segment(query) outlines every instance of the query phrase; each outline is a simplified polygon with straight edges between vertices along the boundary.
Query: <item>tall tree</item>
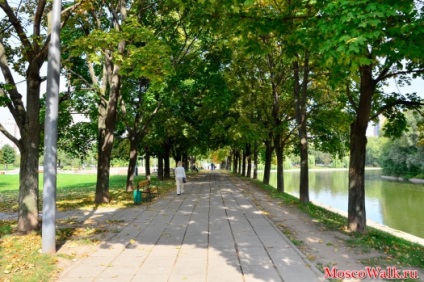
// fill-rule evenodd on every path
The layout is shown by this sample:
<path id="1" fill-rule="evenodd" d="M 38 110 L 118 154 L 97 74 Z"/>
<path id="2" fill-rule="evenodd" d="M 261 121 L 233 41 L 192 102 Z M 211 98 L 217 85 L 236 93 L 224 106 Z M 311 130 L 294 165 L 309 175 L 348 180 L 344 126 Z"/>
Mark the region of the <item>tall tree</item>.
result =
<path id="1" fill-rule="evenodd" d="M 139 146 L 142 142 L 145 135 L 152 120 L 159 110 L 161 103 L 152 97 L 153 95 L 148 96 L 147 92 L 149 88 L 150 80 L 144 77 L 143 77 L 138 80 L 138 89 L 135 89 L 134 93 L 128 93 L 121 98 L 121 113 L 127 132 L 130 145 L 129 160 L 126 189 L 128 191 L 133 191 L 134 177 L 137 159 Z M 127 85 L 130 84 L 127 79 Z M 130 87 L 130 92 L 132 92 Z M 134 95 L 127 95 L 132 94 Z"/>
<path id="2" fill-rule="evenodd" d="M 236 151 L 238 147 L 243 147 L 244 155 L 247 160 L 247 170 L 246 175 L 251 178 L 252 170 L 251 165 L 253 144 L 260 142 L 263 134 L 267 134 L 262 129 L 262 121 L 259 117 L 261 112 L 260 103 L 256 100 L 261 100 L 261 96 L 255 94 L 261 91 L 261 84 L 260 78 L 255 77 L 255 67 L 252 60 L 244 59 L 242 53 L 234 52 L 231 66 L 225 73 L 226 82 L 232 94 L 236 99 L 232 106 L 225 122 L 225 126 L 229 142 Z M 243 168 L 246 166 L 243 164 Z"/>
<path id="3" fill-rule="evenodd" d="M 20 139 L 16 138 L 0 124 L 0 131 L 18 147 L 21 156 L 20 167 L 19 202 L 18 223 L 17 230 L 25 233 L 38 228 L 39 224 L 39 196 L 38 173 L 41 125 L 40 121 L 41 95 L 41 83 L 46 79 L 39 74 L 42 67 L 47 58 L 50 35 L 46 26 L 48 19 L 47 15 L 52 8 L 47 1 L 39 0 L 34 2 L 24 1 L 11 6 L 8 0 L 0 1 L 0 7 L 6 16 L 0 22 L 0 68 L 6 83 L 0 89 L 0 106 L 7 106 L 15 121 L 20 131 Z M 18 77 L 24 77 L 26 84 L 26 95 L 22 94 L 18 88 Z M 73 8 L 71 7 L 62 11 L 64 23 L 68 18 L 68 12 Z M 24 96 L 27 96 L 24 104 Z"/>
<path id="4" fill-rule="evenodd" d="M 112 148 L 118 116 L 119 101 L 121 101 L 121 88 L 123 81 L 123 75 L 140 77 L 143 73 L 143 66 L 146 62 L 146 46 L 150 47 L 148 39 L 152 38 L 152 32 L 142 27 L 135 16 L 127 17 L 127 10 L 130 4 L 122 1 L 105 5 L 101 3 L 91 3 L 90 5 L 81 7 L 80 16 L 74 23 L 73 29 L 79 34 L 79 38 L 75 39 L 72 48 L 72 56 L 86 59 L 84 67 L 79 68 L 83 73 L 71 72 L 75 59 L 68 60 L 71 64 L 69 68 L 73 81 L 78 83 L 78 88 L 89 88 L 90 92 L 95 94 L 97 105 L 97 113 L 98 135 L 97 139 L 98 149 L 97 179 L 95 200 L 97 204 L 109 202 L 109 174 Z"/>
<path id="5" fill-rule="evenodd" d="M 311 41 L 315 38 L 310 34 L 313 33 L 314 27 L 310 20 L 316 12 L 313 4 L 309 1 L 301 2 L 294 2 L 288 1 L 288 5 L 283 14 L 286 14 L 289 19 L 290 27 L 286 30 L 289 32 L 287 41 L 289 52 L 293 58 L 292 66 L 293 72 L 293 90 L 295 102 L 295 112 L 298 136 L 298 143 L 300 159 L 300 168 L 299 197 L 300 201 L 305 203 L 309 202 L 309 163 L 308 159 L 309 153 L 308 126 L 308 116 L 307 112 L 308 104 L 308 100 L 311 100 L 309 89 L 311 84 L 311 74 L 313 67 L 314 55 L 317 54 L 313 50 Z"/>
<path id="6" fill-rule="evenodd" d="M 348 85 L 348 95 L 350 106 L 355 116 L 350 126 L 349 200 L 348 207 L 348 228 L 353 231 L 364 232 L 366 225 L 365 194 L 364 176 L 366 145 L 367 141 L 366 130 L 371 119 L 398 105 L 407 106 L 414 106 L 417 99 L 413 96 L 405 97 L 392 94 L 384 94 L 378 90 L 388 78 L 397 77 L 408 79 L 407 74 L 419 75 L 423 73 L 422 47 L 424 42 L 423 15 L 420 5 L 416 5 L 415 1 L 398 1 L 392 0 L 379 2 L 368 0 L 357 1 L 341 0 L 321 2 L 322 8 L 319 14 L 320 20 L 320 32 L 323 41 L 320 49 L 328 66 L 331 66 L 333 73 L 343 77 L 350 76 L 353 82 Z M 394 112 L 401 114 L 398 110 Z"/>
<path id="7" fill-rule="evenodd" d="M 118 102 L 120 97 L 121 79 L 120 72 L 121 66 L 120 57 L 124 56 L 126 41 L 125 37 L 118 38 L 116 45 L 111 42 L 106 46 L 101 46 L 101 50 L 104 55 L 103 75 L 107 78 L 103 87 L 108 87 L 108 98 L 104 95 L 101 98 L 99 105 L 98 134 L 98 154 L 97 177 L 95 200 L 96 204 L 107 203 L 110 201 L 109 192 L 109 178 L 111 155 L 113 146 L 114 132 L 117 120 L 117 114 Z M 127 4 L 125 0 L 120 0 L 115 5 L 111 2 L 109 6 L 111 21 L 110 28 L 118 33 L 122 31 L 122 24 L 124 24 L 127 16 Z M 99 22 L 102 19 L 99 17 L 95 19 Z M 101 94 L 105 94 L 106 90 Z"/>

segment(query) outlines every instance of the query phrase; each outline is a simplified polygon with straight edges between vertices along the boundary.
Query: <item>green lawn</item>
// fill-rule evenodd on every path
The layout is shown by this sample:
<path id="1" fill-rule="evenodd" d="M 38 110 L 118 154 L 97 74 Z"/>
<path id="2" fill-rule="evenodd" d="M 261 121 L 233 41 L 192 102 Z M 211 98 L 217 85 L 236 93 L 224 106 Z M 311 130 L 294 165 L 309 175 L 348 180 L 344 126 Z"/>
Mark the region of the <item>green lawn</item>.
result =
<path id="1" fill-rule="evenodd" d="M 57 174 L 57 190 L 65 189 L 70 187 L 77 188 L 79 187 L 84 188 L 88 188 L 87 185 L 93 185 L 95 188 L 96 179 L 96 175 L 72 174 Z M 6 174 L 4 175 L 0 175 L 0 193 L 5 192 L 17 191 L 19 187 L 19 175 Z M 39 177 L 40 189 L 44 188 L 43 187 L 43 174 L 40 174 Z M 117 178 L 120 182 L 127 177 L 119 175 L 120 176 L 112 176 L 112 178 L 116 180 Z"/>
<path id="2" fill-rule="evenodd" d="M 94 207 L 95 190 L 97 177 L 93 174 L 57 174 L 57 209 L 63 210 L 86 207 Z M 18 206 L 17 200 L 19 195 L 19 175 L 6 175 L 0 175 L 0 212 L 17 212 Z M 132 194 L 125 191 L 126 179 L 126 175 L 112 175 L 109 180 L 109 190 L 111 201 L 109 205 L 129 206 L 133 204 L 133 199 Z M 158 181 L 156 178 L 152 178 L 152 185 L 164 189 L 168 189 L 174 186 L 174 181 Z M 43 174 L 40 173 L 40 210 L 42 207 Z M 139 176 L 135 177 L 135 183 L 144 178 L 143 176 Z"/>
<path id="3" fill-rule="evenodd" d="M 56 260 L 55 256 L 47 256 L 40 253 L 41 245 L 41 235 L 39 231 L 23 236 L 15 232 L 17 219 L 11 220 L 0 220 L 0 281 L 24 281 L 29 282 L 52 281 L 57 273 Z M 91 208 L 95 206 L 94 202 L 96 179 L 96 175 L 68 174 L 57 174 L 57 209 L 62 210 L 68 210 L 84 208 Z M 78 222 L 70 221 L 59 222 L 56 231 L 56 238 L 58 243 L 66 241 L 90 243 L 94 243 L 92 234 L 104 232 L 101 225 L 94 228 L 78 228 Z M 17 200 L 18 196 L 19 175 L 0 175 L 0 212 L 17 212 L 18 206 Z M 124 208 L 134 206 L 132 194 L 125 191 L 126 175 L 115 175 L 110 177 L 109 188 L 111 202 L 103 205 Z M 163 192 L 174 187 L 174 181 L 159 181 L 152 177 L 152 185 L 158 187 Z M 40 174 L 40 210 L 42 206 L 42 174 Z M 143 178 L 139 176 L 135 178 L 136 182 Z"/>
<path id="4" fill-rule="evenodd" d="M 10 192 L 8 191 L 18 190 L 19 184 L 19 177 L 18 175 L 6 174 L 0 174 L 0 193 L 7 191 Z"/>
<path id="5" fill-rule="evenodd" d="M 89 206 L 93 204 L 94 200 L 96 183 L 96 175 L 92 174 L 57 174 L 57 203 L 58 209 L 68 209 L 77 208 L 85 205 Z M 18 205 L 17 201 L 19 185 L 19 175 L 0 175 L 0 212 L 17 212 Z M 112 201 L 111 204 L 130 205 L 132 204 L 132 193 L 125 193 L 126 175 L 114 175 L 110 177 L 109 186 Z M 42 199 L 43 181 L 43 175 L 40 174 L 39 182 L 40 184 L 40 200 Z M 158 185 L 159 183 L 153 177 L 152 181 L 152 185 Z M 137 182 L 144 177 L 139 176 L 135 178 Z"/>

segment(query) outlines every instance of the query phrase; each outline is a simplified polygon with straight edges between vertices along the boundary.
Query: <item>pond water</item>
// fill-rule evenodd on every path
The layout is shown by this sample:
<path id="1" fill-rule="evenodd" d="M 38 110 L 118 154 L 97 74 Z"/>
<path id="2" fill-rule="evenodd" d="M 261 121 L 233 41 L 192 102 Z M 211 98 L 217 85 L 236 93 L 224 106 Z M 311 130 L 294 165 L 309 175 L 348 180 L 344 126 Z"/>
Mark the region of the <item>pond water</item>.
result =
<path id="1" fill-rule="evenodd" d="M 424 238 L 424 185 L 411 183 L 386 180 L 381 179 L 381 170 L 367 170 L 365 183 L 366 197 L 366 211 L 368 219 L 401 231 L 412 234 L 419 237 Z M 348 174 L 347 170 L 320 170 L 309 172 L 309 192 L 310 200 L 319 203 L 347 212 L 348 202 Z M 299 171 L 288 171 L 284 173 L 285 192 L 297 197 L 299 196 Z M 271 177 L 270 184 L 276 188 L 276 172 L 271 172 Z M 262 180 L 263 175 L 260 171 L 257 178 Z"/>

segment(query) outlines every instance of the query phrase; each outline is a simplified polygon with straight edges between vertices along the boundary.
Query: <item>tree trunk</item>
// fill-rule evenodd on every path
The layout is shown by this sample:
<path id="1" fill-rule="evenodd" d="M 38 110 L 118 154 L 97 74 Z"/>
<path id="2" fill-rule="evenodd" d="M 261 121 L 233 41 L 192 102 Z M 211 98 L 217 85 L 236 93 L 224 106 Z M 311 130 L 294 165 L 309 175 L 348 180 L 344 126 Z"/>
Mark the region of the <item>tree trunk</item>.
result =
<path id="1" fill-rule="evenodd" d="M 284 192 L 284 176 L 283 174 L 284 170 L 283 166 L 284 162 L 284 148 L 282 143 L 281 142 L 281 135 L 277 135 L 274 140 L 274 144 L 277 160 L 277 191 L 280 192 Z"/>
<path id="2" fill-rule="evenodd" d="M 188 171 L 188 157 L 187 153 L 183 153 L 183 157 L 182 155 L 183 161 L 183 165 L 186 171 Z"/>
<path id="3" fill-rule="evenodd" d="M 33 107 L 34 101 L 28 104 L 28 111 L 27 118 L 21 138 L 21 154 L 20 173 L 19 177 L 20 181 L 19 188 L 19 204 L 17 229 L 19 232 L 26 233 L 39 228 L 39 221 L 38 217 L 39 213 L 39 175 L 38 171 L 39 163 L 40 134 L 39 111 L 39 107 Z M 38 96 L 37 94 L 31 93 L 30 97 Z"/>
<path id="4" fill-rule="evenodd" d="M 254 162 L 253 175 L 253 179 L 257 179 L 257 175 L 258 159 L 258 145 L 256 141 L 255 142 L 253 153 Z"/>
<path id="5" fill-rule="evenodd" d="M 306 135 L 306 130 L 303 132 L 298 134 L 301 139 L 300 150 L 300 180 L 299 195 L 300 201 L 304 203 L 308 203 L 310 201 L 309 198 L 309 175 L 308 170 L 309 172 L 308 151 L 308 143 Z M 303 131 L 303 128 L 298 130 Z"/>
<path id="6" fill-rule="evenodd" d="M 164 180 L 163 162 L 163 153 L 159 153 L 161 154 L 158 154 L 158 161 L 157 174 L 158 180 Z"/>
<path id="7" fill-rule="evenodd" d="M 110 199 L 109 190 L 109 184 L 110 164 L 114 138 L 114 133 L 117 117 L 117 109 L 120 84 L 119 78 L 117 73 L 114 73 L 112 80 L 108 104 L 106 109 L 102 112 L 106 115 L 103 117 L 99 117 L 98 152 L 99 156 L 98 161 L 97 177 L 95 201 L 96 204 L 109 203 Z"/>
<path id="8" fill-rule="evenodd" d="M 247 163 L 247 171 L 246 176 L 249 178 L 253 177 L 252 176 L 252 171 L 251 154 L 251 145 L 249 144 L 246 145 L 246 149 L 245 153 L 246 151 Z"/>
<path id="9" fill-rule="evenodd" d="M 226 171 L 227 170 L 231 170 L 232 162 L 232 158 L 233 156 L 231 152 L 230 156 L 227 157 Z"/>
<path id="10" fill-rule="evenodd" d="M 300 87 L 299 82 L 300 82 L 299 67 L 298 61 L 293 62 L 294 76 L 294 91 L 296 103 L 296 118 L 298 129 L 299 142 L 300 152 L 300 174 L 299 197 L 301 202 L 305 203 L 309 203 L 309 183 L 308 170 L 309 170 L 308 155 L 307 123 L 306 100 L 307 102 L 307 87 L 309 80 L 309 63 L 308 56 L 306 53 L 304 61 L 303 70 L 302 87 Z"/>
<path id="11" fill-rule="evenodd" d="M 238 151 L 238 166 L 237 173 L 240 174 L 242 173 L 242 155 L 241 151 L 242 150 Z"/>
<path id="12" fill-rule="evenodd" d="M 164 149 L 164 179 L 169 179 L 171 178 L 170 173 L 170 157 L 171 145 L 169 144 L 169 140 L 167 140 L 163 147 Z"/>
<path id="13" fill-rule="evenodd" d="M 247 156 L 246 151 L 243 151 L 242 156 L 241 172 L 242 177 L 243 176 L 246 176 L 246 162 Z"/>
<path id="14" fill-rule="evenodd" d="M 21 142 L 22 146 L 21 155 L 21 160 L 19 178 L 19 197 L 18 220 L 17 228 L 18 232 L 26 233 L 30 231 L 38 229 L 39 225 L 38 217 L 39 209 L 39 188 L 38 184 L 39 180 L 38 173 L 39 139 L 40 134 L 35 134 L 36 130 L 35 129 L 31 129 L 27 137 L 22 136 Z"/>
<path id="15" fill-rule="evenodd" d="M 365 197 L 365 191 L 364 176 L 366 143 L 367 143 L 365 135 L 366 129 L 366 125 L 365 127 L 357 125 L 356 120 L 351 126 L 350 142 L 351 142 L 350 154 L 349 177 L 348 218 L 348 225 L 350 230 L 353 231 L 363 232 L 365 230 L 366 222 Z"/>
<path id="16" fill-rule="evenodd" d="M 129 132 L 130 149 L 129 162 L 127 174 L 126 191 L 129 192 L 133 191 L 135 189 L 134 186 L 134 178 L 137 165 L 137 155 L 138 157 L 137 150 L 137 144 L 139 140 L 139 139 L 136 135 L 135 137 L 133 132 Z"/>
<path id="17" fill-rule="evenodd" d="M 107 203 L 110 201 L 109 194 L 109 185 L 110 163 L 110 155 L 104 150 L 108 149 L 111 153 L 111 148 L 106 142 L 105 146 L 101 146 L 106 138 L 105 129 L 100 129 L 100 133 L 99 148 L 100 151 L 98 159 L 97 168 L 97 178 L 96 187 L 95 202 L 96 204 Z"/>
<path id="18" fill-rule="evenodd" d="M 109 186 L 109 181 L 111 154 L 113 146 L 114 134 L 117 118 L 117 110 L 120 92 L 121 84 L 120 70 L 121 68 L 119 64 L 112 61 L 115 55 L 123 56 L 125 50 L 126 44 L 125 40 L 121 40 L 118 44 L 116 50 L 104 50 L 104 64 L 103 73 L 108 78 L 106 80 L 109 87 L 109 95 L 108 100 L 101 101 L 99 108 L 101 108 L 99 120 L 99 137 L 98 152 L 99 156 L 95 199 L 95 204 L 110 203 Z M 122 22 L 124 22 L 127 14 L 126 7 L 126 1 L 121 1 L 118 8 L 119 10 Z M 118 19 L 116 17 L 113 22 L 115 30 L 119 31 L 119 24 L 117 23 Z M 104 99 L 107 97 L 101 97 Z"/>
<path id="19" fill-rule="evenodd" d="M 150 179 L 151 172 L 150 169 L 150 152 L 148 147 L 146 147 L 145 150 L 145 170 L 146 178 L 149 179 Z"/>
<path id="20" fill-rule="evenodd" d="M 283 175 L 279 175 L 279 169 L 281 170 L 280 164 L 278 162 L 281 161 L 279 154 L 282 150 L 280 143 L 281 142 L 281 138 L 274 137 L 276 136 L 274 135 L 281 136 L 281 128 L 280 103 L 280 97 L 278 87 L 278 83 L 276 78 L 275 65 L 274 59 L 270 53 L 268 53 L 268 66 L 270 75 L 270 79 L 272 95 L 273 100 L 271 113 L 273 125 L 273 131 L 269 132 L 269 138 L 266 143 L 266 157 L 269 157 L 269 168 L 266 184 L 269 184 L 270 173 L 272 152 L 274 149 L 279 150 L 277 153 L 277 190 L 281 188 L 281 181 L 278 180 Z M 271 150 L 271 141 L 278 141 L 274 144 L 274 148 Z M 265 171 L 264 173 L 264 181 L 265 179 Z"/>
<path id="21" fill-rule="evenodd" d="M 38 155 L 39 150 L 26 145 L 21 153 L 20 173 L 19 178 L 20 182 L 19 187 L 19 201 L 18 218 L 17 229 L 19 232 L 26 233 L 30 231 L 38 229 L 39 221 L 38 217 L 39 211 L 39 190 Z"/>
<path id="22" fill-rule="evenodd" d="M 237 151 L 235 150 L 233 150 L 234 161 L 233 164 L 233 173 L 237 173 L 238 158 Z"/>
<path id="23" fill-rule="evenodd" d="M 27 84 L 27 111 L 25 117 L 25 121 L 20 129 L 21 135 L 20 145 L 21 151 L 20 173 L 18 218 L 17 229 L 19 232 L 26 233 L 39 228 L 39 221 L 38 217 L 39 211 L 39 175 L 38 171 L 39 163 L 40 135 L 41 129 L 39 117 L 40 115 L 40 84 L 39 69 L 30 67 L 29 72 Z"/>
<path id="24" fill-rule="evenodd" d="M 372 102 L 372 98 L 376 85 L 372 78 L 372 66 L 365 66 L 360 68 L 361 81 L 360 88 L 360 94 L 359 105 L 357 109 L 356 120 L 351 124 L 350 143 L 349 185 L 348 210 L 348 226 L 351 231 L 364 232 L 366 225 L 365 194 L 365 166 L 366 146 L 367 142 L 366 133 L 367 128 L 371 111 Z"/>
<path id="25" fill-rule="evenodd" d="M 271 140 L 267 140 L 266 142 L 265 140 L 265 161 L 264 170 L 263 183 L 269 185 L 270 181 L 271 164 L 272 160 L 272 155 L 273 151 L 272 142 Z"/>

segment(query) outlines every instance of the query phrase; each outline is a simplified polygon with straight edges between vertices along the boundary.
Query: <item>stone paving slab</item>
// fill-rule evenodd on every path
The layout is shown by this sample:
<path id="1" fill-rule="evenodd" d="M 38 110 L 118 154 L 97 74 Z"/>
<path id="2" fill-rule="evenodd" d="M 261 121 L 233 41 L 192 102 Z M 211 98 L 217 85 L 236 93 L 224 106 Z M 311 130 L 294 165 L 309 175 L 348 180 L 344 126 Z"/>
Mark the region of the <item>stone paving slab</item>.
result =
<path id="1" fill-rule="evenodd" d="M 86 213 L 75 213 L 71 216 L 82 217 L 87 219 L 91 216 L 108 216 L 117 220 L 124 220 L 129 223 L 121 229 L 119 233 L 100 245 L 99 249 L 88 257 L 74 263 L 63 272 L 57 281 L 175 281 L 243 281 L 324 281 L 323 276 L 285 236 L 278 229 L 274 224 L 257 209 L 225 175 L 218 172 L 201 175 L 195 180 L 187 182 L 184 194 L 178 196 L 173 193 L 163 196 L 154 203 L 125 211 L 99 211 L 94 214 Z"/>

